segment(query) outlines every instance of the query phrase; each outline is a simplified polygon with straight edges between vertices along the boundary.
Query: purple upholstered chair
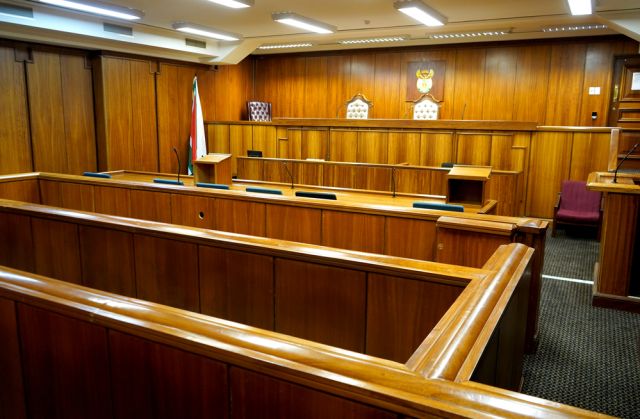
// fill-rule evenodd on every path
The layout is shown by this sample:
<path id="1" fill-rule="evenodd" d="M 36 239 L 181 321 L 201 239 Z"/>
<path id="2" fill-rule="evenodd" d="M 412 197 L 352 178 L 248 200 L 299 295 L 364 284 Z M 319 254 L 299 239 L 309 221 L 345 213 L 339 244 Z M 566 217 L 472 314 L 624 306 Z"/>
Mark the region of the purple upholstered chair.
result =
<path id="1" fill-rule="evenodd" d="M 271 121 L 271 102 L 248 101 L 247 104 L 247 113 L 249 121 Z"/>
<path id="2" fill-rule="evenodd" d="M 586 182 L 580 181 L 563 181 L 562 186 L 562 191 L 558 194 L 558 198 L 554 210 L 554 220 L 552 230 L 552 236 L 555 236 L 556 227 L 560 224 L 596 227 L 598 232 L 598 240 L 600 237 L 600 228 L 602 215 L 601 206 L 601 192 L 590 191 L 586 187 Z"/>

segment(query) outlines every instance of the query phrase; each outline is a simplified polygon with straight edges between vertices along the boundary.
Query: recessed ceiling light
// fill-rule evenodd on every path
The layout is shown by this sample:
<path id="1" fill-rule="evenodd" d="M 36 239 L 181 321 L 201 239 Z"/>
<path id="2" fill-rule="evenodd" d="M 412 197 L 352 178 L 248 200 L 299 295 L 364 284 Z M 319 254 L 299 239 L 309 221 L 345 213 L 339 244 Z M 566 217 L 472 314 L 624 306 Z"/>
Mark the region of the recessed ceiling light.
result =
<path id="1" fill-rule="evenodd" d="M 334 33 L 337 29 L 336 27 L 325 23 L 290 12 L 276 12 L 272 14 L 272 20 L 308 31 L 323 34 Z"/>
<path id="2" fill-rule="evenodd" d="M 376 43 L 395 42 L 399 42 L 408 39 L 408 36 L 390 36 L 388 37 L 379 37 L 373 38 L 353 39 L 341 40 L 337 43 L 344 44 L 363 44 Z"/>
<path id="3" fill-rule="evenodd" d="M 512 31 L 509 29 L 507 30 L 497 30 L 485 31 L 469 32 L 453 33 L 431 34 L 427 34 L 430 38 L 435 39 L 451 39 L 474 38 L 479 37 L 500 36 L 509 34 Z"/>
<path id="4" fill-rule="evenodd" d="M 141 19 L 144 15 L 144 13 L 138 10 L 101 2 L 93 1 L 82 1 L 60 0 L 39 0 L 40 2 L 80 11 L 116 18 L 130 20 L 136 20 Z"/>
<path id="5" fill-rule="evenodd" d="M 174 29 L 179 31 L 201 36 L 225 41 L 237 41 L 243 38 L 241 35 L 236 34 L 211 28 L 196 24 L 183 22 L 177 22 L 172 25 Z"/>
<path id="6" fill-rule="evenodd" d="M 585 25 L 575 25 L 555 27 L 548 27 L 542 28 L 542 32 L 558 32 L 570 31 L 593 30 L 598 30 L 607 29 L 609 26 L 602 24 L 587 24 Z"/>
<path id="7" fill-rule="evenodd" d="M 231 8 L 246 8 L 254 5 L 254 1 L 252 0 L 208 0 L 214 3 L 218 4 Z"/>
<path id="8" fill-rule="evenodd" d="M 313 45 L 312 43 L 291 43 L 289 44 L 277 44 L 265 45 L 261 45 L 261 46 L 257 48 L 263 50 L 278 49 L 299 48 L 314 46 Z"/>
<path id="9" fill-rule="evenodd" d="M 408 16 L 422 23 L 427 26 L 441 26 L 447 23 L 447 18 L 442 15 L 438 12 L 418 0 L 407 0 L 409 1 L 399 0 L 394 3 L 394 8 L 395 8 Z"/>
<path id="10" fill-rule="evenodd" d="M 568 0 L 568 2 L 572 15 L 588 15 L 592 14 L 592 9 L 591 0 Z"/>

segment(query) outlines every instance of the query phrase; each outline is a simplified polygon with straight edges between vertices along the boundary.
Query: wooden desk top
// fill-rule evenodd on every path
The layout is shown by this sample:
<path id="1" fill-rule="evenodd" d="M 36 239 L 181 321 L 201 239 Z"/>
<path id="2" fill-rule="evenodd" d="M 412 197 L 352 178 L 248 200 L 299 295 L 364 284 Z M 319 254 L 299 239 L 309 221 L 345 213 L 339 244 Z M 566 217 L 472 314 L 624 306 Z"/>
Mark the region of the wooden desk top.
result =
<path id="1" fill-rule="evenodd" d="M 491 173 L 491 167 L 487 166 L 462 166 L 454 165 L 449 172 L 448 178 L 454 179 L 475 180 L 481 180 L 485 181 L 488 180 Z"/>
<path id="2" fill-rule="evenodd" d="M 231 154 L 211 153 L 210 153 L 196 160 L 195 163 L 202 164 L 217 164 L 226 159 L 231 158 Z"/>
<path id="3" fill-rule="evenodd" d="M 318 199 L 296 197 L 294 192 L 310 190 L 318 192 L 326 192 L 335 194 L 339 203 L 351 205 L 371 205 L 381 208 L 393 209 L 399 207 L 412 209 L 413 202 L 420 201 L 445 203 L 445 197 L 438 195 L 403 194 L 397 193 L 395 197 L 389 192 L 364 191 L 351 189 L 322 187 L 305 185 L 296 185 L 292 190 L 290 184 L 272 182 L 250 181 L 244 180 L 238 181 L 234 180 L 229 190 L 266 198 L 276 198 L 280 196 L 318 203 Z M 114 180 L 153 183 L 154 178 L 172 179 L 176 176 L 164 174 L 156 174 L 140 172 L 118 171 L 109 172 Z M 493 200 L 489 200 L 484 206 L 465 205 L 465 212 L 476 214 L 488 212 L 497 202 Z M 260 187 L 280 190 L 283 194 L 266 196 L 267 194 L 246 192 L 246 187 Z M 204 188 L 194 188 L 194 181 L 192 176 L 180 176 L 186 187 L 193 188 L 199 191 L 212 191 Z"/>
<path id="4" fill-rule="evenodd" d="M 614 174 L 609 172 L 593 172 L 589 174 L 587 182 L 587 188 L 590 190 L 610 193 L 631 194 L 640 194 L 640 174 L 618 173 L 617 178 L 617 183 L 613 183 Z"/>

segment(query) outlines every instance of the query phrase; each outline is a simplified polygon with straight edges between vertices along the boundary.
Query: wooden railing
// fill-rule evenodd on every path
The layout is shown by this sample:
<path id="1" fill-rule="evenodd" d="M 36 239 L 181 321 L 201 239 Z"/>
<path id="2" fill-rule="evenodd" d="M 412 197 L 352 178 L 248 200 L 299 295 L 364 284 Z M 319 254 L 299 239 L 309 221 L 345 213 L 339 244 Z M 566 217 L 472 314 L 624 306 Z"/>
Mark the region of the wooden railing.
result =
<path id="1" fill-rule="evenodd" d="M 585 180 L 590 172 L 607 170 L 607 157 L 612 127 L 538 126 L 533 122 L 447 120 L 427 121 L 370 119 L 357 121 L 341 119 L 283 119 L 266 123 L 247 121 L 210 121 L 206 124 L 209 152 L 232 153 L 233 173 L 238 170 L 236 158 L 247 155 L 247 149 L 261 150 L 265 158 L 302 159 L 312 158 L 335 162 L 396 165 L 406 163 L 412 166 L 440 167 L 444 161 L 458 164 L 491 166 L 493 170 L 519 173 L 517 191 L 519 195 L 512 197 L 515 207 L 506 209 L 505 213 L 535 217 L 552 218 L 555 198 L 560 190 L 562 180 Z M 493 190 L 496 195 L 503 195 L 499 190 Z"/>
<path id="2" fill-rule="evenodd" d="M 237 178 L 241 179 L 307 185 L 415 194 L 447 195 L 446 179 L 450 168 L 399 165 L 375 164 L 267 158 L 254 158 L 237 156 Z M 522 194 L 522 172 L 510 171 L 493 171 L 487 185 L 486 200 L 495 200 L 497 203 L 492 213 L 499 215 L 513 216 L 517 215 L 518 201 Z"/>
<path id="3" fill-rule="evenodd" d="M 443 261 L 454 264 L 481 267 L 498 245 L 514 241 L 523 243 L 535 249 L 530 295 L 530 312 L 527 330 L 529 352 L 535 350 L 535 336 L 537 332 L 537 318 L 547 222 L 534 219 L 470 214 L 346 202 L 304 199 L 292 197 L 267 195 L 261 196 L 240 191 L 220 191 L 200 188 L 159 185 L 149 182 L 154 175 L 133 173 L 111 179 L 97 179 L 78 176 L 41 173 L 37 174 L 0 177 L 0 197 L 95 212 L 267 237 L 423 260 Z M 451 223 L 436 225 L 441 216 L 453 217 L 462 221 L 456 227 Z"/>
<path id="4" fill-rule="evenodd" d="M 327 248 L 318 246 L 120 218 L 0 199 L 0 231 L 9 239 L 0 244 L 0 264 L 127 296 L 134 297 L 227 319 L 397 361 L 405 361 L 471 281 L 486 276 L 486 272 L 474 268 L 458 267 L 450 274 L 451 265 Z M 404 322 L 407 317 L 413 319 L 411 329 L 398 328 L 395 321 Z"/>
<path id="5" fill-rule="evenodd" d="M 389 361 L 152 303 L 120 296 L 6 268 L 0 268 L 0 338 L 3 344 L 0 350 L 0 365 L 5 367 L 0 385 L 0 414 L 11 417 L 25 417 L 28 410 L 33 416 L 82 417 L 155 417 L 225 417 L 229 411 L 236 417 L 257 417 L 266 413 L 280 417 L 308 417 L 319 412 L 324 416 L 379 417 L 531 417 L 602 417 L 591 412 L 469 381 L 469 371 L 483 368 L 483 360 L 476 355 L 489 345 L 489 337 L 495 333 L 495 320 L 505 314 L 506 303 L 525 272 L 532 251 L 518 243 L 498 248 L 480 278 L 473 279 L 407 364 Z M 450 267 L 447 274 L 455 275 L 458 268 Z"/>

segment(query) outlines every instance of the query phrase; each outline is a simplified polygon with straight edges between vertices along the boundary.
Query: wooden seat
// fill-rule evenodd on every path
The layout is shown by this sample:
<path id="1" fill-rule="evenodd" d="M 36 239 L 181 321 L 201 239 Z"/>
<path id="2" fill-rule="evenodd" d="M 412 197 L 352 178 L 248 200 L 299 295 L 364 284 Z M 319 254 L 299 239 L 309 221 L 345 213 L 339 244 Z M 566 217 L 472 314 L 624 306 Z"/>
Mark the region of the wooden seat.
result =
<path id="1" fill-rule="evenodd" d="M 568 180 L 562 182 L 562 190 L 559 194 L 554 209 L 554 220 L 552 230 L 552 236 L 555 236 L 557 226 L 561 224 L 564 225 L 589 226 L 598 228 L 598 240 L 600 236 L 600 228 L 602 216 L 601 201 L 601 193 L 587 190 L 585 181 L 572 181 Z"/>

